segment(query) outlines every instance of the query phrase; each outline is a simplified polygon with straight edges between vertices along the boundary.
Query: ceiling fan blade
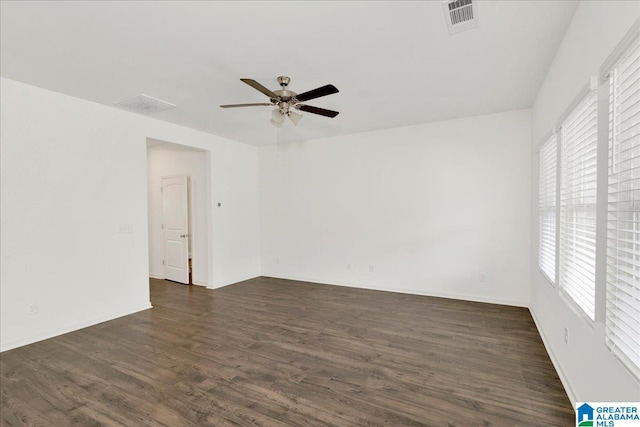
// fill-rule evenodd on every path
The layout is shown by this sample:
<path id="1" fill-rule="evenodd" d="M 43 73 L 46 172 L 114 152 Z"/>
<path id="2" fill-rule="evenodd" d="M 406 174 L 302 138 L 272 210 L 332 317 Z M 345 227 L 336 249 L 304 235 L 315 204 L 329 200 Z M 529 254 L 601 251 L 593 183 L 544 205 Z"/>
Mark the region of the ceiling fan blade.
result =
<path id="1" fill-rule="evenodd" d="M 257 90 L 268 96 L 270 98 L 277 99 L 278 97 L 275 93 L 271 91 L 256 81 L 252 79 L 242 78 L 240 80 Z"/>
<path id="2" fill-rule="evenodd" d="M 324 116 L 332 118 L 336 117 L 339 113 L 340 112 L 335 111 L 307 105 L 296 105 L 296 108 L 302 111 L 303 111 Z"/>
<path id="3" fill-rule="evenodd" d="M 221 108 L 232 108 L 241 107 L 260 106 L 271 106 L 274 104 L 268 103 L 247 103 L 243 104 L 232 104 L 220 105 Z"/>
<path id="4" fill-rule="evenodd" d="M 325 96 L 340 92 L 334 85 L 329 84 L 297 95 L 296 94 L 296 99 L 301 102 Z"/>

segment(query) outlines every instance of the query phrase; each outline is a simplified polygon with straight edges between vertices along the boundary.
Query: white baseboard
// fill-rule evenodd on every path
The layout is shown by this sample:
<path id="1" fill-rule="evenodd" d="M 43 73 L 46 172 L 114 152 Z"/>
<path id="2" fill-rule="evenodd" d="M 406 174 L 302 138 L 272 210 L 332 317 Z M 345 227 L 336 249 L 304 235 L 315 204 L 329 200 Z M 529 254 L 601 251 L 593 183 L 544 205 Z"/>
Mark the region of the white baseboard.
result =
<path id="1" fill-rule="evenodd" d="M 400 293 L 412 295 L 428 296 L 453 299 L 478 302 L 514 306 L 528 308 L 528 302 L 515 300 L 496 298 L 489 298 L 473 295 L 468 295 L 448 293 L 443 293 L 410 289 L 406 289 L 386 287 L 375 287 L 354 283 L 347 283 L 340 281 L 336 281 L 314 278 L 291 276 L 269 274 L 265 273 L 261 276 L 288 280 L 301 281 L 323 284 L 347 287 L 371 290 Z"/>
<path id="2" fill-rule="evenodd" d="M 192 284 L 194 285 L 208 287 L 208 280 L 207 280 L 199 275 L 198 276 L 194 275 L 192 277 Z"/>
<path id="3" fill-rule="evenodd" d="M 255 275 L 244 276 L 229 280 L 219 282 L 207 287 L 207 289 L 217 289 L 234 284 L 240 282 L 258 277 L 260 277 L 260 274 L 253 274 Z"/>
<path id="4" fill-rule="evenodd" d="M 562 369 L 547 339 L 535 313 L 533 309 L 529 308 L 531 314 L 537 329 L 545 347 L 547 354 L 548 354 L 566 392 L 573 407 L 575 407 L 577 400 L 576 395 L 573 390 L 570 383 L 567 378 Z"/>
<path id="5" fill-rule="evenodd" d="M 151 302 L 115 312 L 105 315 L 57 328 L 34 335 L 5 343 L 0 343 L 0 352 L 2 352 L 20 347 L 44 340 L 75 331 L 101 323 L 152 308 Z"/>
<path id="6" fill-rule="evenodd" d="M 150 273 L 149 272 L 149 277 L 154 279 L 163 280 L 164 280 L 164 278 L 163 276 Z M 208 287 L 208 285 L 204 282 L 202 282 L 198 283 L 195 281 L 193 281 L 192 284 L 196 286 Z"/>

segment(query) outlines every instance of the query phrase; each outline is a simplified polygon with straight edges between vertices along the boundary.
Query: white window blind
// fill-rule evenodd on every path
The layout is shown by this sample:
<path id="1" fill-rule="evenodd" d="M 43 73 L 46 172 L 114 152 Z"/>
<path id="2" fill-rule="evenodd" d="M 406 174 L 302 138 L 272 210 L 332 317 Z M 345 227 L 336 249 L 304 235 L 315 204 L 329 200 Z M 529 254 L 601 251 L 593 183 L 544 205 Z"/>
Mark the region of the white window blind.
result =
<path id="1" fill-rule="evenodd" d="M 640 40 L 637 40 L 612 69 L 609 75 L 609 157 L 607 243 L 607 279 L 605 335 L 607 346 L 640 377 Z"/>
<path id="2" fill-rule="evenodd" d="M 590 91 L 577 105 L 564 121 L 561 128 L 561 163 L 559 279 L 562 292 L 570 297 L 591 320 L 595 320 L 595 263 L 596 241 L 596 222 L 597 126 L 597 91 Z"/>
<path id="3" fill-rule="evenodd" d="M 553 284 L 555 283 L 556 265 L 556 213 L 557 155 L 557 138 L 554 133 L 540 148 L 539 157 L 539 265 L 541 270 Z"/>

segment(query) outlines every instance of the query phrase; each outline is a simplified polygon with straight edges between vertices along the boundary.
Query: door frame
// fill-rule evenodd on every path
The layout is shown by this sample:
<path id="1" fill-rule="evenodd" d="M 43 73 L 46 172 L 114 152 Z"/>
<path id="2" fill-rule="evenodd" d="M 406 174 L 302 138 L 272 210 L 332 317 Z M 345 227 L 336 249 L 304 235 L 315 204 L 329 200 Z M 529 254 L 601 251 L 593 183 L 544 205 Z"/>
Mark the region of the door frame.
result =
<path id="1" fill-rule="evenodd" d="M 214 281 L 213 280 L 214 275 L 213 256 L 213 239 L 214 235 L 212 214 L 214 210 L 213 204 L 212 161 L 212 149 L 176 143 L 169 141 L 151 137 L 146 137 L 146 149 L 147 153 L 155 148 L 152 147 L 159 143 L 182 147 L 187 151 L 192 151 L 203 153 L 204 169 L 204 181 L 202 184 L 204 188 L 204 199 L 200 202 L 204 206 L 203 213 L 206 219 L 204 229 L 198 230 L 194 230 L 199 234 L 200 238 L 206 240 L 202 243 L 206 249 L 206 254 L 201 254 L 197 261 L 202 265 L 206 263 L 207 279 L 193 283 L 210 289 Z M 148 190 L 153 191 L 159 191 L 159 186 L 161 186 L 161 181 L 157 182 L 151 182 L 149 174 L 149 163 L 147 158 L 147 167 L 146 182 Z M 158 231 L 149 229 L 151 212 L 156 208 L 147 199 L 147 210 L 146 223 L 150 234 Z M 147 263 L 147 277 L 164 280 L 164 268 L 161 269 L 162 277 L 156 274 L 150 274 L 149 263 Z M 147 258 L 151 252 L 150 247 L 150 240 L 148 235 Z"/>

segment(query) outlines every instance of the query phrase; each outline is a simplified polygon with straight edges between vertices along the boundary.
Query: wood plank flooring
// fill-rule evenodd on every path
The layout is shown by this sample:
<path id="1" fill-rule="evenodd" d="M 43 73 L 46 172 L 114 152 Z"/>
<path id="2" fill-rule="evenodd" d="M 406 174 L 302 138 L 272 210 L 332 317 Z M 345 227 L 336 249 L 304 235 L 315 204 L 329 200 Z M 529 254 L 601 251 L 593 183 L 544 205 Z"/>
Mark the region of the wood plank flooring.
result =
<path id="1" fill-rule="evenodd" d="M 574 421 L 573 410 L 547 354 L 527 309 L 265 278 L 257 278 L 216 290 L 185 286 L 151 279 L 152 309 L 0 354 L 1 425 L 86 426 L 442 426 L 450 427 L 503 426 L 572 426 Z"/>

